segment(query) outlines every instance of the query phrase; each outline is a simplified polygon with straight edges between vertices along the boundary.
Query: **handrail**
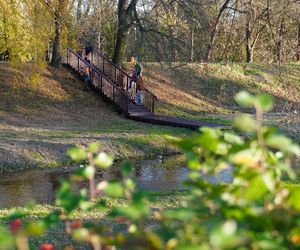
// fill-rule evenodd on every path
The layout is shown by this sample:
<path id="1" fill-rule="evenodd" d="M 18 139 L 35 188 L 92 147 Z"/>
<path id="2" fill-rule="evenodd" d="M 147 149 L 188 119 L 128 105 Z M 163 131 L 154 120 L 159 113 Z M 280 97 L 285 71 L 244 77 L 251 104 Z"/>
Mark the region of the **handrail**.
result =
<path id="1" fill-rule="evenodd" d="M 116 85 L 112 82 L 112 80 L 107 77 L 100 72 L 97 68 L 85 60 L 84 58 L 74 51 L 71 49 L 69 48 L 67 49 L 77 57 L 81 59 L 86 65 L 90 67 L 96 72 L 103 78 L 116 88 L 120 89 L 120 91 L 126 95 L 128 97 L 130 97 L 125 91 L 121 89 Z"/>
<path id="2" fill-rule="evenodd" d="M 80 64 L 85 65 L 90 68 L 90 76 L 91 84 L 103 94 L 110 100 L 115 104 L 120 107 L 122 111 L 128 114 L 129 108 L 129 103 L 130 97 L 128 93 L 115 84 L 113 82 L 109 77 L 107 77 L 102 73 L 93 65 L 85 60 L 84 58 L 74 51 L 68 47 L 67 52 L 67 64 L 69 65 L 79 72 L 80 72 Z"/>
<path id="3" fill-rule="evenodd" d="M 109 58 L 98 51 L 94 49 L 93 52 L 97 52 L 95 53 L 99 55 L 102 57 L 108 62 L 122 72 L 123 74 L 131 79 L 133 78 L 127 73 L 127 72 L 117 65 L 110 60 Z"/>
<path id="4" fill-rule="evenodd" d="M 135 88 L 129 88 L 130 82 L 134 79 L 129 74 L 109 60 L 108 58 L 98 51 L 94 50 L 91 53 L 90 61 L 83 55 L 88 56 L 86 52 L 82 53 L 78 53 L 69 48 L 68 47 L 67 63 L 74 65 L 74 60 L 77 62 L 78 59 L 78 67 L 75 62 L 75 67 L 79 70 L 79 64 L 83 63 L 91 69 L 91 80 L 92 84 L 104 94 L 124 111 L 129 112 L 129 103 L 132 98 L 137 92 L 137 84 L 133 85 Z M 144 91 L 144 95 L 142 95 L 143 101 L 143 105 L 150 111 L 154 114 L 155 106 L 155 102 L 157 98 L 152 92 L 145 88 Z M 69 61 L 69 53 L 72 53 L 73 58 L 70 57 L 71 63 Z M 102 84 L 102 80 L 106 81 L 103 90 Z M 100 76 L 100 82 L 97 82 L 96 78 Z M 99 89 L 99 84 L 101 86 Z"/>
<path id="5" fill-rule="evenodd" d="M 118 69 L 120 72 L 126 76 L 131 80 L 133 80 L 133 77 L 129 75 L 126 71 L 111 61 L 109 58 L 98 51 L 94 49 L 93 52 L 94 52 L 103 58 L 111 65 Z M 156 95 L 154 95 L 151 91 L 146 88 L 144 89 L 148 92 L 152 95 L 153 95 L 156 100 L 158 99 Z"/>

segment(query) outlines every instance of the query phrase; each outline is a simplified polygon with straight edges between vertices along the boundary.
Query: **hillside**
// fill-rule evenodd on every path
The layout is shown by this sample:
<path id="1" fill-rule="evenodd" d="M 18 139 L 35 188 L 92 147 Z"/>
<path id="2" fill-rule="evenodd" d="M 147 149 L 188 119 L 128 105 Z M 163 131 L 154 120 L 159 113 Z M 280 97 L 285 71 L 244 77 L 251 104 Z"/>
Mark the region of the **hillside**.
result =
<path id="1" fill-rule="evenodd" d="M 59 166 L 71 164 L 66 154 L 67 149 L 75 145 L 86 145 L 93 141 L 99 141 L 104 151 L 114 154 L 116 158 L 143 157 L 160 153 L 174 152 L 174 148 L 169 146 L 166 142 L 167 135 L 179 135 L 190 134 L 188 130 L 154 126 L 128 120 L 117 114 L 114 109 L 102 101 L 96 94 L 84 90 L 83 83 L 66 70 L 58 71 L 49 67 L 41 72 L 39 77 L 30 64 L 23 64 L 17 67 L 13 67 L 6 63 L 0 63 L 0 171 L 12 171 L 25 168 Z"/>
<path id="2" fill-rule="evenodd" d="M 160 153 L 168 153 L 177 151 L 168 144 L 166 138 L 170 136 L 178 136 L 190 134 L 188 130 L 150 125 L 128 120 L 117 114 L 113 108 L 102 101 L 96 94 L 84 90 L 83 85 L 76 77 L 66 70 L 58 71 L 49 67 L 38 72 L 29 64 L 22 64 L 17 67 L 13 67 L 6 63 L 0 63 L 0 170 L 7 171 L 37 167 L 63 166 L 71 164 L 66 154 L 67 149 L 75 145 L 85 145 L 92 141 L 99 141 L 104 151 L 112 153 L 118 158 L 143 157 Z M 269 123 L 275 124 L 299 140 L 300 124 L 298 112 L 300 105 L 300 65 L 296 64 L 284 65 L 280 69 L 259 65 L 249 65 L 245 68 L 241 65 L 199 64 L 192 64 L 172 69 L 158 64 L 145 64 L 144 72 L 146 85 L 159 97 L 156 109 L 159 113 L 215 122 L 230 124 L 236 114 L 241 111 L 234 102 L 233 97 L 239 90 L 246 89 L 253 93 L 269 92 L 276 98 L 275 112 L 268 114 L 267 119 Z"/>
<path id="3" fill-rule="evenodd" d="M 254 94 L 263 93 L 269 93 L 274 97 L 275 101 L 274 110 L 266 116 L 269 122 L 277 125 L 294 137 L 299 138 L 300 128 L 300 64 L 294 63 L 283 65 L 280 67 L 270 65 L 254 64 L 206 64 L 202 63 L 196 64 L 189 64 L 184 66 L 172 68 L 155 63 L 149 63 L 144 65 L 144 73 L 146 86 L 154 92 L 160 100 L 157 106 L 157 111 L 163 114 L 173 115 L 195 119 L 206 119 L 226 123 L 230 123 L 236 114 L 242 111 L 253 113 L 253 110 L 243 110 L 237 106 L 233 98 L 235 94 L 242 90 L 246 90 Z"/>

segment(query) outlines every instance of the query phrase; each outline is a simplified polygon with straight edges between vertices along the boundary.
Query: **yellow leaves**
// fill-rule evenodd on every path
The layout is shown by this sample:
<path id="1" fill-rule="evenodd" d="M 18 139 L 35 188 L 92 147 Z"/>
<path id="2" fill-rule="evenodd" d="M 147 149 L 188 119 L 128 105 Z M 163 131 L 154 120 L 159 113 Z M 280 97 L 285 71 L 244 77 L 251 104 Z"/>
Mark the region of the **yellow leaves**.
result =
<path id="1" fill-rule="evenodd" d="M 238 165 L 243 166 L 254 168 L 258 168 L 262 167 L 263 159 L 263 153 L 261 150 L 247 149 L 242 151 L 241 151 L 231 156 L 231 162 L 232 162 Z"/>

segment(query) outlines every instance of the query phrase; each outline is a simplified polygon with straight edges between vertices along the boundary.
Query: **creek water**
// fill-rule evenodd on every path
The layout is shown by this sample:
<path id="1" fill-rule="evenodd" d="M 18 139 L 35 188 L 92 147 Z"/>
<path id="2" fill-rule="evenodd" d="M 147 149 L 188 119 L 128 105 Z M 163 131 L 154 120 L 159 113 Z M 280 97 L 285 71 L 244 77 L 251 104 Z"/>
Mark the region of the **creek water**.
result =
<path id="1" fill-rule="evenodd" d="M 40 204 L 51 204 L 55 198 L 55 192 L 59 187 L 61 178 L 66 178 L 72 173 L 71 168 L 65 168 L 42 170 L 31 170 L 19 173 L 2 174 L 0 177 L 0 208 L 7 208 L 23 206 L 33 201 Z M 150 159 L 136 160 L 132 161 L 134 168 L 133 174 L 137 184 L 137 188 L 155 192 L 166 192 L 176 190 L 182 190 L 185 188 L 183 183 L 188 177 L 189 170 L 184 166 L 184 160 L 182 156 L 173 156 L 171 157 L 158 157 L 155 159 Z M 121 179 L 121 174 L 120 167 L 122 163 L 118 163 L 106 170 L 99 170 L 96 175 L 97 182 L 114 179 Z"/>

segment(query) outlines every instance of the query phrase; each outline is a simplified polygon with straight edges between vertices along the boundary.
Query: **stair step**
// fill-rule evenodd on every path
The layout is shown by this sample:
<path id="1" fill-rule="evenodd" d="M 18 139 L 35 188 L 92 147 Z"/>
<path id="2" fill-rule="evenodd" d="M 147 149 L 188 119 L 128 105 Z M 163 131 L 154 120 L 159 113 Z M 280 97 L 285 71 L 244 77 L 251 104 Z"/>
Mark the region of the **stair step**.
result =
<path id="1" fill-rule="evenodd" d="M 129 112 L 148 112 L 153 113 L 149 110 L 147 109 L 128 109 Z"/>
<path id="2" fill-rule="evenodd" d="M 139 105 L 131 104 L 129 105 L 129 109 L 147 109 L 147 107 L 143 105 Z"/>
<path id="3" fill-rule="evenodd" d="M 129 110 L 138 110 L 149 111 L 146 107 L 129 107 Z"/>
<path id="4" fill-rule="evenodd" d="M 129 116 L 151 116 L 154 114 L 152 112 L 148 111 L 143 112 L 135 111 L 137 112 L 133 111 L 135 112 L 129 111 Z"/>

